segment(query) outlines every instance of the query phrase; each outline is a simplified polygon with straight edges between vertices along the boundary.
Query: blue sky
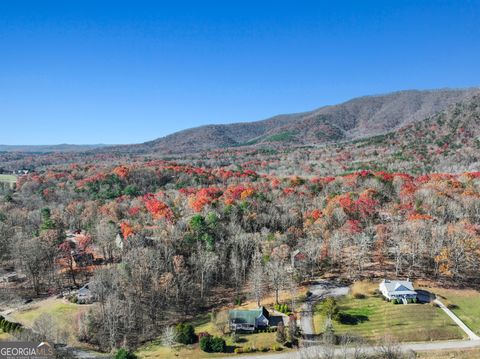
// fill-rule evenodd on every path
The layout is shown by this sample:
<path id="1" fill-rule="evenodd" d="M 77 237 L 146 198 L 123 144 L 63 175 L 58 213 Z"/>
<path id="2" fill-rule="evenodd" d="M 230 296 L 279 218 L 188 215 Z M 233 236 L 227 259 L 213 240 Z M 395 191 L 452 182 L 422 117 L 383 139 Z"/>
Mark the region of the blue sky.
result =
<path id="1" fill-rule="evenodd" d="M 0 7 L 0 144 L 111 143 L 136 143 L 160 137 L 178 130 L 204 124 L 260 120 L 276 114 L 302 111 L 340 102 L 356 96 L 408 89 L 480 86 L 480 1 L 365 0 L 359 1 L 207 1 L 40 1 L 2 0 Z"/>

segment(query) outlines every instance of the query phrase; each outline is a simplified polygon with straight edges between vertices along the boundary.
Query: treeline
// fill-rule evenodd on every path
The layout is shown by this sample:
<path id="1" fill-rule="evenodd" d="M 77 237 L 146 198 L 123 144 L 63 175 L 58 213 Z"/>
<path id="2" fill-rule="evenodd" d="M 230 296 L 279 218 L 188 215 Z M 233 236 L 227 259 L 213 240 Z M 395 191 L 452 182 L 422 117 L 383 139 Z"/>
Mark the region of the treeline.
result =
<path id="1" fill-rule="evenodd" d="M 79 338 L 106 350 L 121 347 L 132 348 L 159 335 L 165 327 L 220 305 L 238 303 L 248 297 L 259 303 L 268 292 L 278 297 L 281 291 L 295 292 L 299 282 L 308 277 L 332 271 L 349 278 L 368 276 L 379 270 L 400 276 L 421 277 L 472 285 L 478 283 L 480 244 L 480 173 L 426 175 L 415 177 L 401 173 L 362 171 L 335 177 L 282 177 L 261 174 L 232 166 L 209 168 L 163 161 L 150 161 L 113 166 L 76 164 L 22 177 L 15 193 L 0 203 L 0 255 L 3 263 L 13 263 L 28 276 L 27 285 L 37 292 L 57 292 L 67 286 L 75 286 L 87 281 L 92 271 L 73 266 L 71 250 L 89 250 L 109 264 L 94 270 L 91 287 L 99 303 L 79 321 Z M 67 230 L 83 232 L 74 248 L 65 235 Z M 288 303 L 289 310 L 295 310 L 295 303 Z"/>

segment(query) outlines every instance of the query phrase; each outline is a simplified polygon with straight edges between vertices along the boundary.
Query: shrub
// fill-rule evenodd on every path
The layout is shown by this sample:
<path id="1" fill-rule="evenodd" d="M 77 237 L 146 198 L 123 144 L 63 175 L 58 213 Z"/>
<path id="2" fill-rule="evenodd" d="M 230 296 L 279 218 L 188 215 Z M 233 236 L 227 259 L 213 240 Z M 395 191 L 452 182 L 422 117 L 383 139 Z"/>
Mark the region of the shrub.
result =
<path id="1" fill-rule="evenodd" d="M 240 354 L 244 353 L 244 349 L 240 347 L 241 348 L 235 348 L 234 351 L 235 354 Z"/>
<path id="2" fill-rule="evenodd" d="M 232 343 L 238 343 L 240 339 L 239 335 L 235 332 L 233 332 L 232 331 L 231 336 Z"/>
<path id="3" fill-rule="evenodd" d="M 211 340 L 211 348 L 213 352 L 218 352 L 216 353 L 225 352 L 226 350 L 226 343 L 224 339 L 220 337 L 213 337 Z"/>
<path id="4" fill-rule="evenodd" d="M 366 296 L 362 293 L 357 293 L 359 292 L 355 293 L 354 293 L 353 297 L 356 299 L 365 299 Z"/>
<path id="5" fill-rule="evenodd" d="M 16 328 L 16 327 L 15 323 L 7 321 L 6 320 L 6 325 L 5 325 L 4 330 L 6 333 L 10 333 L 13 332 Z"/>
<path id="6" fill-rule="evenodd" d="M 211 350 L 211 336 L 206 336 L 201 338 L 199 343 L 200 345 L 200 349 L 205 352 L 210 352 Z"/>
<path id="7" fill-rule="evenodd" d="M 238 306 L 240 306 L 242 303 L 243 302 L 242 297 L 238 296 L 237 296 L 234 301 L 234 304 Z"/>
<path id="8" fill-rule="evenodd" d="M 115 356 L 115 359 L 136 359 L 137 357 L 136 355 L 129 351 L 123 348 L 122 348 L 118 350 Z"/>
<path id="9" fill-rule="evenodd" d="M 271 346 L 271 350 L 274 351 L 280 351 L 284 349 L 280 346 L 281 345 L 276 344 L 274 344 Z"/>
<path id="10" fill-rule="evenodd" d="M 190 324 L 185 324 L 181 323 L 183 324 L 178 324 L 176 327 L 177 338 L 177 342 L 182 344 L 186 344 L 186 345 L 195 343 L 197 339 L 197 337 L 195 334 L 193 326 Z"/>
<path id="11" fill-rule="evenodd" d="M 285 343 L 287 339 L 287 337 L 284 324 L 281 322 L 280 322 L 277 328 L 276 337 L 276 341 L 281 344 Z"/>
<path id="12" fill-rule="evenodd" d="M 267 347 L 262 347 L 258 349 L 260 350 L 259 351 L 263 352 L 267 352 L 271 349 Z"/>
<path id="13" fill-rule="evenodd" d="M 205 336 L 200 339 L 200 349 L 205 352 L 225 352 L 226 348 L 226 343 L 224 339 L 220 337 L 213 337 L 209 335 L 210 336 Z"/>

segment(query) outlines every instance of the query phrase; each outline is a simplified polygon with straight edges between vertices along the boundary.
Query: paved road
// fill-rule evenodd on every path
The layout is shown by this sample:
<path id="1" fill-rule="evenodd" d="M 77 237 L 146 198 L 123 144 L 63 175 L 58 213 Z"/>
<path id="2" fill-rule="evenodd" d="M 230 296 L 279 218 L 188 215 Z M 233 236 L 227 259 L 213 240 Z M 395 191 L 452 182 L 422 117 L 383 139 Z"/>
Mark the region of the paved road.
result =
<path id="1" fill-rule="evenodd" d="M 416 352 L 421 351 L 444 350 L 465 349 L 480 347 L 480 340 L 465 340 L 463 341 L 442 341 L 430 342 L 406 343 L 399 345 L 402 351 L 409 352 L 407 351 L 412 351 Z M 322 346 L 314 346 L 294 352 L 290 352 L 270 354 L 251 355 L 247 356 L 241 356 L 242 359 L 303 359 L 318 358 L 318 353 L 322 353 Z M 363 353 L 374 353 L 377 348 L 369 346 L 361 348 Z M 335 354 L 339 355 L 343 353 L 342 348 L 336 348 Z M 353 353 L 354 349 L 346 350 L 349 354 Z M 229 358 L 221 358 L 225 359 Z"/>
<path id="2" fill-rule="evenodd" d="M 316 303 L 321 300 L 329 296 L 338 296 L 347 295 L 349 288 L 335 282 L 322 280 L 316 282 L 310 286 L 309 290 L 312 294 L 307 298 L 306 302 L 302 305 L 300 319 L 300 327 L 304 336 L 308 338 L 316 334 L 313 325 L 313 310 Z"/>
<path id="3" fill-rule="evenodd" d="M 437 304 L 457 325 L 466 333 L 470 340 L 480 340 L 480 337 L 478 336 L 471 330 L 449 309 L 439 300 L 435 298 L 434 303 Z"/>

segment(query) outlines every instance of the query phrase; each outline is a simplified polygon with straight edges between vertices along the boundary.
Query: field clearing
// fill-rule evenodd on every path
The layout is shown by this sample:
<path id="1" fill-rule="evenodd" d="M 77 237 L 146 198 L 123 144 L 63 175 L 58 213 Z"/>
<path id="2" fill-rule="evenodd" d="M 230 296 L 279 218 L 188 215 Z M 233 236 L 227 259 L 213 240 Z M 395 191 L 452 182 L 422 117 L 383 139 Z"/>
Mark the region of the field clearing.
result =
<path id="1" fill-rule="evenodd" d="M 240 356 L 234 353 L 234 348 L 239 347 L 247 348 L 245 347 L 255 348 L 259 350 L 263 348 L 270 348 L 274 345 L 278 345 L 275 340 L 276 336 L 276 332 L 270 333 L 239 334 L 239 343 L 233 343 L 229 334 L 224 336 L 220 331 L 210 320 L 210 316 L 204 316 L 190 322 L 194 327 L 196 334 L 207 332 L 212 335 L 217 336 L 221 336 L 225 339 L 227 346 L 227 353 L 205 353 L 199 347 L 198 343 L 193 345 L 186 346 L 182 346 L 176 349 L 173 349 L 163 346 L 160 339 L 158 339 L 141 347 L 136 353 L 141 358 L 163 358 L 167 359 L 174 358 L 184 358 L 189 359 L 200 358 L 223 357 L 230 355 Z M 258 355 L 263 354 L 262 350 L 250 354 Z M 272 353 L 275 351 L 264 352 L 266 353 Z"/>
<path id="2" fill-rule="evenodd" d="M 473 331 L 477 334 L 480 334 L 480 292 L 472 289 L 450 289 L 435 287 L 423 287 L 427 290 L 437 295 L 440 301 L 442 301 L 451 310 Z"/>
<path id="3" fill-rule="evenodd" d="M 384 337 L 385 334 L 389 334 L 399 341 L 429 341 L 438 340 L 461 339 L 465 337 L 463 332 L 458 327 L 441 309 L 429 304 L 410 304 L 406 305 L 400 304 L 396 305 L 384 301 L 379 297 L 372 296 L 362 299 L 355 299 L 351 296 L 337 299 L 340 311 L 348 316 L 348 323 L 333 322 L 334 329 L 336 334 L 347 333 L 365 338 L 367 341 L 374 342 Z M 314 325 L 317 333 L 321 333 L 324 327 L 325 317 L 317 311 L 314 316 Z M 317 308 L 322 304 L 318 303 Z"/>
<path id="4" fill-rule="evenodd" d="M 369 296 L 375 294 L 375 291 L 378 290 L 379 282 L 373 281 L 364 280 L 362 281 L 358 281 L 352 284 L 350 291 L 350 294 L 353 296 L 360 294 L 360 295 Z"/>
<path id="5" fill-rule="evenodd" d="M 65 331 L 69 336 L 68 344 L 78 344 L 75 337 L 77 319 L 78 315 L 87 311 L 90 305 L 79 305 L 68 302 L 62 299 L 53 298 L 49 298 L 42 301 L 34 303 L 30 306 L 11 314 L 12 319 L 28 327 L 31 327 L 36 319 L 42 314 L 46 313 L 52 316 L 58 327 Z"/>
<path id="6" fill-rule="evenodd" d="M 16 183 L 17 179 L 17 177 L 13 175 L 0 174 L 0 182 L 15 183 Z"/>
<path id="7" fill-rule="evenodd" d="M 230 347 L 227 353 L 208 353 L 204 352 L 200 349 L 198 344 L 183 347 L 175 350 L 163 346 L 160 340 L 153 341 L 139 349 L 136 353 L 140 358 L 163 358 L 167 359 L 180 358 L 190 359 L 201 358 L 224 357 L 229 355 L 236 356 L 241 356 L 233 352 L 234 347 L 250 347 L 258 349 L 265 348 L 270 348 L 272 345 L 277 344 L 275 340 L 275 333 L 257 333 L 255 334 L 239 334 L 240 339 L 239 343 L 233 344 L 229 336 L 223 337 L 226 341 L 227 347 Z M 251 355 L 260 355 L 264 352 L 258 351 L 253 353 L 248 353 Z M 202 332 L 196 328 L 196 333 Z M 265 354 L 275 352 L 273 351 L 265 352 Z"/>

